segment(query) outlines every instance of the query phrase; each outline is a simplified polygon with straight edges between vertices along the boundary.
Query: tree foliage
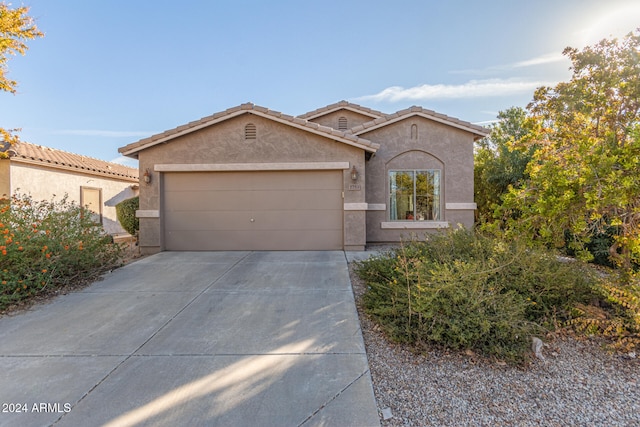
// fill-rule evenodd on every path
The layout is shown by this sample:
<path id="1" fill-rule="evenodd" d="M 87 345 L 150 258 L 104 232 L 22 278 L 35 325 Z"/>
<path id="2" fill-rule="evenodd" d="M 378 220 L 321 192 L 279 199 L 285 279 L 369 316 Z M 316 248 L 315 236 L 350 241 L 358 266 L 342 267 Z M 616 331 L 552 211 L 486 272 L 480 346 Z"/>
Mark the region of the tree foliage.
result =
<path id="1" fill-rule="evenodd" d="M 511 187 L 520 187 L 528 177 L 526 168 L 535 150 L 535 144 L 527 145 L 526 143 L 535 135 L 536 123 L 528 117 L 526 110 L 520 107 L 512 107 L 504 111 L 499 112 L 498 117 L 499 121 L 491 127 L 491 134 L 479 142 L 475 152 L 475 167 L 474 171 L 475 191 L 475 198 L 478 208 L 478 216 L 483 220 L 491 217 L 494 209 L 501 203 L 501 197 L 508 192 Z"/>
<path id="2" fill-rule="evenodd" d="M 629 267 L 631 263 L 640 261 L 640 149 L 640 28 L 621 39 L 603 40 L 595 45 L 579 50 L 572 48 L 565 49 L 564 54 L 571 59 L 573 74 L 569 82 L 560 83 L 553 88 L 543 87 L 536 91 L 532 102 L 528 107 L 531 116 L 539 125 L 537 136 L 523 145 L 536 148 L 525 172 L 530 176 L 527 183 L 519 188 L 513 188 L 503 198 L 502 214 L 512 229 L 532 235 L 537 239 L 561 247 L 566 245 L 587 260 L 591 255 L 584 247 L 595 234 L 608 230 L 614 235 L 610 255 L 619 264 Z M 509 220 L 515 210 L 520 211 L 517 221 Z"/>
<path id="3" fill-rule="evenodd" d="M 26 6 L 14 8 L 3 2 L 0 5 L 0 91 L 12 93 L 16 93 L 17 82 L 7 77 L 9 57 L 19 54 L 24 55 L 28 47 L 26 41 L 45 35 L 37 28 L 32 18 L 27 15 L 29 10 Z M 6 141 L 10 143 L 18 142 L 15 130 L 0 128 L 0 141 Z"/>

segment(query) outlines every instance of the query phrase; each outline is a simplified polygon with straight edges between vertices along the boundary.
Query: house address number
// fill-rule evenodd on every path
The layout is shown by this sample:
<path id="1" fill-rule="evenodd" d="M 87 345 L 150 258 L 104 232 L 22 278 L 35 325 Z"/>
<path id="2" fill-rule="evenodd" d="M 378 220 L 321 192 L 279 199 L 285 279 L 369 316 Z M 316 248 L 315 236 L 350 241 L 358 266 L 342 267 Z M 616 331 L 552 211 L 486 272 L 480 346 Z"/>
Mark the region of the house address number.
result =
<path id="1" fill-rule="evenodd" d="M 362 190 L 361 189 L 361 185 L 359 184 L 349 184 L 348 189 L 350 191 Z"/>

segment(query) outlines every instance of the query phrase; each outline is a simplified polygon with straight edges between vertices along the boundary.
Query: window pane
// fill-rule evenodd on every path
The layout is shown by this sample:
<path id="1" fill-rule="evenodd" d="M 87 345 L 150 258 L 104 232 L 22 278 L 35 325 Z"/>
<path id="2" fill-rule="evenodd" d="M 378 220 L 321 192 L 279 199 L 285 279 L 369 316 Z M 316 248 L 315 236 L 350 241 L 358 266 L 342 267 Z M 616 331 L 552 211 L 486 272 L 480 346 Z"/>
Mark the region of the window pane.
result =
<path id="1" fill-rule="evenodd" d="M 439 214 L 440 210 L 439 205 L 439 171 L 435 170 L 431 170 L 427 171 L 416 171 L 416 220 L 439 220 Z"/>
<path id="2" fill-rule="evenodd" d="M 433 220 L 440 220 L 440 172 L 441 171 L 437 170 L 432 171 L 433 177 Z"/>
<path id="3" fill-rule="evenodd" d="M 390 220 L 414 220 L 414 172 L 392 172 L 389 173 L 390 189 Z"/>

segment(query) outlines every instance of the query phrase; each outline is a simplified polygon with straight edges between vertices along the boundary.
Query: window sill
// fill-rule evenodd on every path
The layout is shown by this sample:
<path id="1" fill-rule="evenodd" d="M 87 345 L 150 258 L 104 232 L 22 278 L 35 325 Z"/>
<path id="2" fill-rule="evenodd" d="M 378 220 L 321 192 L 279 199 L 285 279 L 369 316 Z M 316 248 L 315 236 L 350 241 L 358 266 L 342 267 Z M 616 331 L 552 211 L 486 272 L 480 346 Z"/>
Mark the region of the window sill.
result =
<path id="1" fill-rule="evenodd" d="M 450 224 L 445 221 L 395 221 L 391 222 L 381 222 L 381 229 L 432 229 L 449 228 Z"/>

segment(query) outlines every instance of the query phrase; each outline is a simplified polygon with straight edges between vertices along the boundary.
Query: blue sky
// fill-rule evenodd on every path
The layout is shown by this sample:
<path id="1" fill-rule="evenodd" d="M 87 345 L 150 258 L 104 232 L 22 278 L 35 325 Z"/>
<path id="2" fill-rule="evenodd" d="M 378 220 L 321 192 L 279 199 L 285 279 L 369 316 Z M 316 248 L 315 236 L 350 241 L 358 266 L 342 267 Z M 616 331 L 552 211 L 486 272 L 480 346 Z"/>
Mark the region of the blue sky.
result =
<path id="1" fill-rule="evenodd" d="M 13 0 L 13 5 L 26 4 L 46 37 L 30 42 L 27 56 L 10 59 L 9 77 L 19 82 L 18 94 L 0 93 L 0 127 L 22 129 L 20 135 L 26 141 L 120 163 L 118 147 L 248 101 L 295 116 L 344 99 L 390 113 L 416 104 L 481 125 L 494 119 L 500 110 L 529 103 L 536 87 L 569 79 L 569 61 L 560 54 L 566 46 L 583 47 L 610 35 L 621 36 L 640 26 L 640 2 L 636 0 L 541 0 L 526 2 L 507 0 L 464 1 L 400 0 L 391 1 L 327 0 L 322 2 L 237 0 L 184 1 L 146 0 L 57 0 Z"/>

